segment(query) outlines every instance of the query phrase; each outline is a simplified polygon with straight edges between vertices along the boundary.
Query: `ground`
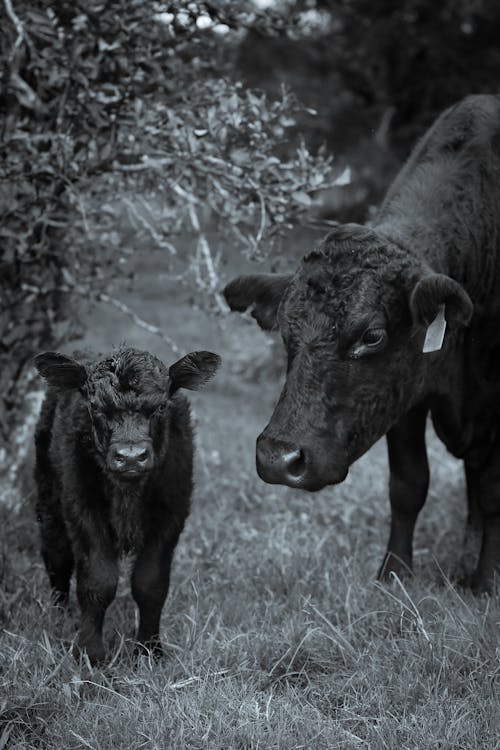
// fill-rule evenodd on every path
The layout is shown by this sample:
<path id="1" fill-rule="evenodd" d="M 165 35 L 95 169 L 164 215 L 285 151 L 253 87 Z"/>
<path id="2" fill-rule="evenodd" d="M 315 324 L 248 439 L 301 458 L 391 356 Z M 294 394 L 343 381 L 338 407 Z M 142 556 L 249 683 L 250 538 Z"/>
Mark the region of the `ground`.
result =
<path id="1" fill-rule="evenodd" d="M 62 613 L 53 606 L 38 549 L 29 468 L 21 509 L 0 508 L 0 748 L 163 748 L 213 750 L 308 750 L 366 748 L 373 750 L 470 750 L 499 748 L 498 633 L 499 597 L 475 597 L 455 584 L 464 531 L 465 499 L 461 464 L 451 459 L 429 429 L 432 486 L 416 532 L 415 577 L 383 587 L 374 581 L 388 535 L 387 459 L 383 440 L 355 464 L 343 485 L 312 494 L 266 485 L 257 478 L 254 463 L 255 439 L 269 417 L 281 383 L 278 344 L 240 317 L 214 318 L 190 305 L 190 293 L 167 280 L 160 255 L 147 253 L 138 259 L 136 284 L 131 291 L 117 283 L 113 293 L 174 339 L 183 353 L 202 348 L 219 352 L 225 362 L 215 380 L 202 393 L 190 395 L 197 426 L 196 488 L 191 515 L 176 552 L 171 589 L 161 624 L 167 656 L 161 663 L 133 656 L 131 646 L 135 617 L 125 567 L 119 593 L 107 615 L 106 634 L 110 662 L 100 670 L 74 660 L 70 645 L 76 631 L 77 607 L 73 592 L 69 613 Z M 83 314 L 85 337 L 67 348 L 88 346 L 104 351 L 120 341 L 150 349 L 170 363 L 178 358 L 159 337 L 151 335 L 108 305 Z"/>

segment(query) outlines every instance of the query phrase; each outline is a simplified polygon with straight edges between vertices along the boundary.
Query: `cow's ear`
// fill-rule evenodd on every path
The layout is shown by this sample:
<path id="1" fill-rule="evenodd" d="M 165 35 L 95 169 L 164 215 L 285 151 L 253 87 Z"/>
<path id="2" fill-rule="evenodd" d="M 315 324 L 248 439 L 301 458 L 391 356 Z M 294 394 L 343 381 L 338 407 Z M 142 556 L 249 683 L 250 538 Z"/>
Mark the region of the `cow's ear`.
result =
<path id="1" fill-rule="evenodd" d="M 241 312 L 251 308 L 251 314 L 257 321 L 261 328 L 268 331 L 276 326 L 276 314 L 282 298 L 292 278 L 292 274 L 256 274 L 238 277 L 227 284 L 223 291 L 226 300 L 231 310 Z"/>
<path id="2" fill-rule="evenodd" d="M 215 374 L 221 362 L 220 356 L 214 353 L 206 351 L 195 351 L 185 356 L 170 366 L 169 370 L 170 386 L 169 395 L 173 395 L 179 388 L 183 388 L 191 390 L 197 390 L 202 388 Z"/>
<path id="3" fill-rule="evenodd" d="M 63 354 L 56 352 L 44 352 L 35 356 L 34 363 L 38 371 L 47 381 L 50 385 L 67 389 L 74 389 L 82 387 L 87 379 L 87 372 L 84 366 L 79 363 L 75 360 Z"/>
<path id="4" fill-rule="evenodd" d="M 473 304 L 469 296 L 460 284 L 448 276 L 441 274 L 431 274 L 421 278 L 413 288 L 410 298 L 410 309 L 414 323 L 418 325 L 429 326 L 435 319 L 440 309 L 444 304 L 444 317 L 451 328 L 469 324 L 473 311 Z"/>

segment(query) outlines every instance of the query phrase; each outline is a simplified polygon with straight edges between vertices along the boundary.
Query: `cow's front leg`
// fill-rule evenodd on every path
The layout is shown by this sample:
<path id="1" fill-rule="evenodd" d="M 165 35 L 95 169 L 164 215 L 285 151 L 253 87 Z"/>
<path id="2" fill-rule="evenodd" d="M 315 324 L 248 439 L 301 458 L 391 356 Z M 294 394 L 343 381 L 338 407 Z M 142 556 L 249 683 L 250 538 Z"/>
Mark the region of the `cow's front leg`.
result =
<path id="1" fill-rule="evenodd" d="M 169 588 L 171 562 L 180 532 L 180 528 L 163 537 L 156 534 L 147 535 L 135 563 L 132 575 L 132 593 L 139 609 L 139 625 L 136 640 L 147 648 L 152 650 L 155 656 L 161 656 L 162 648 L 159 633 L 160 619 L 162 610 Z"/>
<path id="2" fill-rule="evenodd" d="M 479 500 L 480 494 L 480 487 L 481 471 L 477 464 L 477 460 L 472 461 L 465 456 L 464 463 L 466 480 L 467 498 L 467 518 L 462 557 L 461 564 L 464 574 L 465 582 L 468 575 L 478 560 L 478 555 L 481 543 L 483 526 Z"/>
<path id="3" fill-rule="evenodd" d="M 104 659 L 105 653 L 102 632 L 105 613 L 115 596 L 118 579 L 118 559 L 110 543 L 109 548 L 91 546 L 84 552 L 80 549 L 77 555 L 76 573 L 77 577 L 77 594 L 81 610 L 81 620 L 77 644 L 79 649 L 86 651 L 92 664 L 98 663 Z"/>
<path id="4" fill-rule="evenodd" d="M 482 529 L 482 538 L 478 564 L 471 580 L 472 589 L 478 592 L 490 590 L 494 581 L 495 575 L 500 576 L 500 437 L 496 437 L 495 443 L 486 463 L 480 469 L 474 472 L 474 512 L 479 515 Z"/>
<path id="5" fill-rule="evenodd" d="M 412 546 L 414 529 L 418 515 L 425 502 L 429 481 L 429 474 L 425 438 L 427 407 L 419 406 L 410 411 L 387 433 L 390 477 L 391 530 L 386 554 L 378 574 L 378 579 L 388 579 L 391 572 L 400 576 L 412 569 Z"/>

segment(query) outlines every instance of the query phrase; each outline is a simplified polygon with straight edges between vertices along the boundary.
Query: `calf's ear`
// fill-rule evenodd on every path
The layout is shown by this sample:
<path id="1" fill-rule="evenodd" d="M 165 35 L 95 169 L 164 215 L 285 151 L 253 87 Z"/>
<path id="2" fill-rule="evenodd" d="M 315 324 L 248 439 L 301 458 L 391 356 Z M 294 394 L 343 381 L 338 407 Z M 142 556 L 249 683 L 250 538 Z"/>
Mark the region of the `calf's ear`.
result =
<path id="1" fill-rule="evenodd" d="M 448 276 L 441 274 L 430 274 L 421 278 L 413 288 L 410 298 L 410 309 L 414 323 L 418 325 L 429 326 L 438 314 L 440 306 L 444 304 L 444 316 L 450 327 L 455 327 L 469 323 L 473 313 L 473 304 L 469 296 L 460 284 Z"/>
<path id="2" fill-rule="evenodd" d="M 292 274 L 257 274 L 238 277 L 227 284 L 223 291 L 224 296 L 231 310 L 241 312 L 250 308 L 252 317 L 256 319 L 261 328 L 269 330 L 275 327 L 277 310 L 286 289 L 292 278 Z"/>
<path id="3" fill-rule="evenodd" d="M 179 388 L 185 388 L 191 390 L 197 390 L 202 388 L 215 374 L 221 362 L 220 356 L 214 353 L 206 351 L 195 351 L 183 357 L 169 367 L 170 389 L 169 395 L 173 395 Z"/>
<path id="4" fill-rule="evenodd" d="M 72 389 L 79 388 L 86 382 L 87 374 L 85 367 L 72 358 L 57 352 L 44 352 L 35 356 L 34 361 L 36 367 L 38 371 L 47 381 L 50 385 L 62 388 Z"/>

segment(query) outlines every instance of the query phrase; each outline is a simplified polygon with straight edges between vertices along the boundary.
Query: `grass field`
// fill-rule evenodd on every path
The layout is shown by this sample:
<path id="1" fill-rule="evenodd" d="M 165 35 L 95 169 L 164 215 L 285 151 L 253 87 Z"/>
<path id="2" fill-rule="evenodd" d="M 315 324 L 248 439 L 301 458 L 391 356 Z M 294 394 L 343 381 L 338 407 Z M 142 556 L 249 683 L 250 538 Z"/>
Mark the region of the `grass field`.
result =
<path id="1" fill-rule="evenodd" d="M 110 662 L 100 670 L 75 661 L 70 652 L 78 615 L 74 594 L 67 614 L 53 607 L 39 552 L 28 478 L 19 510 L 0 508 L 0 748 L 128 748 L 223 750 L 351 750 L 467 750 L 500 748 L 499 635 L 500 607 L 498 597 L 475 597 L 450 583 L 459 567 L 466 505 L 461 468 L 429 433 L 432 486 L 416 532 L 415 578 L 381 587 L 374 580 L 386 543 L 389 513 L 385 444 L 380 442 L 354 466 L 344 484 L 313 495 L 262 484 L 254 472 L 254 439 L 266 423 L 281 385 L 275 375 L 256 377 L 255 363 L 262 360 L 269 345 L 262 332 L 235 316 L 219 322 L 190 307 L 187 294 L 165 284 L 156 259 L 144 259 L 134 292 L 119 291 L 122 298 L 176 339 L 183 351 L 205 347 L 220 352 L 225 362 L 220 374 L 204 392 L 191 396 L 198 434 L 196 486 L 192 513 L 177 549 L 170 592 L 161 624 L 168 657 L 160 663 L 131 655 L 135 613 L 127 583 L 126 564 L 118 595 L 107 615 L 106 633 Z M 163 343 L 104 306 L 88 316 L 85 343 L 102 350 L 122 340 L 158 352 L 168 363 L 175 359 Z"/>

